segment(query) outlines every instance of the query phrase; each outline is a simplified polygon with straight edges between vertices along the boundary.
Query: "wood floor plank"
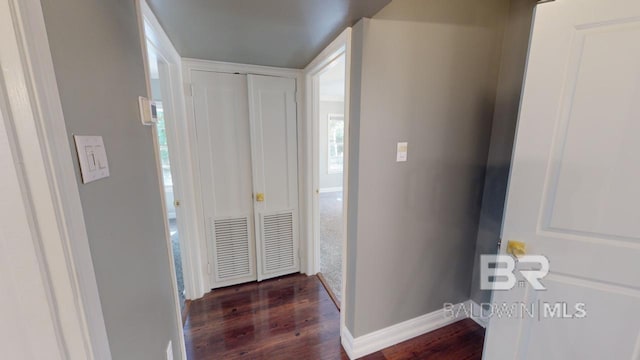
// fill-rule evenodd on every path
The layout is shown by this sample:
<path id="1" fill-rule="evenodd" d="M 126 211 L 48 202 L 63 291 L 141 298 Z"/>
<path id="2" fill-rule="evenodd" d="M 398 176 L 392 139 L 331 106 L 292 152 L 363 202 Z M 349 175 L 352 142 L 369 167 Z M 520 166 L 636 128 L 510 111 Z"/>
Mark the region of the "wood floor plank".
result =
<path id="1" fill-rule="evenodd" d="M 298 274 L 256 283 L 251 283 L 215 290 L 201 299 L 192 301 L 184 328 L 188 359 L 193 360 L 216 359 L 318 359 L 323 360 L 348 359 L 340 343 L 340 315 L 333 302 L 317 277 Z M 464 320 L 433 332 L 367 356 L 366 360 L 399 359 L 481 359 L 484 330 L 471 320 Z"/>
<path id="2" fill-rule="evenodd" d="M 465 319 L 437 330 L 385 349 L 381 351 L 387 359 L 396 359 L 400 360 L 411 359 L 439 359 L 446 360 L 481 359 L 482 350 L 484 339 L 484 329 L 472 320 Z"/>

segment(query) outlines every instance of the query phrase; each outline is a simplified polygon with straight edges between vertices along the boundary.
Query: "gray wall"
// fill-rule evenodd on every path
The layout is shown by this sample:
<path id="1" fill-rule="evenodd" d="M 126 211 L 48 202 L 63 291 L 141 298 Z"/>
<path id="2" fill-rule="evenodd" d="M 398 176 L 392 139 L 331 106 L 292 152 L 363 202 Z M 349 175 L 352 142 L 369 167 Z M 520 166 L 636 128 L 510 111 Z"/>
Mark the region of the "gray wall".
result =
<path id="1" fill-rule="evenodd" d="M 319 157 L 320 162 L 319 181 L 320 189 L 342 187 L 343 175 L 342 173 L 337 173 L 329 174 L 328 169 L 328 114 L 344 114 L 344 102 L 340 101 L 320 101 L 319 108 L 319 142 L 320 146 Z"/>
<path id="2" fill-rule="evenodd" d="M 71 134 L 103 136 L 108 157 L 111 177 L 84 185 L 77 173 L 77 178 L 96 276 L 113 359 L 163 359 L 168 340 L 173 340 L 175 357 L 180 358 L 174 299 L 172 291 L 168 252 L 165 235 L 151 127 L 142 126 L 138 117 L 137 96 L 146 94 L 145 77 L 134 0 L 41 0 L 69 137 L 69 144 L 75 153 Z M 78 174 L 77 160 L 75 166 Z"/>
<path id="3" fill-rule="evenodd" d="M 503 214 L 513 143 L 516 127 L 522 84 L 524 75 L 531 23 L 535 0 L 510 0 L 509 16 L 504 38 L 498 87 L 487 167 L 479 227 L 471 292 L 471 297 L 477 304 L 486 303 L 490 300 L 490 291 L 483 291 L 479 289 L 480 277 L 479 258 L 481 254 L 495 254 L 497 250 L 497 243 L 500 237 Z"/>
<path id="4" fill-rule="evenodd" d="M 508 0 L 469 1 L 465 0 L 395 0 L 372 19 L 358 23 L 353 32 L 353 65 L 351 97 L 352 101 L 350 144 L 347 294 L 347 327 L 356 337 L 442 308 L 444 302 L 460 302 L 469 299 L 475 245 L 498 74 L 501 44 L 508 6 Z M 409 141 L 408 162 L 395 163 L 396 142 Z"/>

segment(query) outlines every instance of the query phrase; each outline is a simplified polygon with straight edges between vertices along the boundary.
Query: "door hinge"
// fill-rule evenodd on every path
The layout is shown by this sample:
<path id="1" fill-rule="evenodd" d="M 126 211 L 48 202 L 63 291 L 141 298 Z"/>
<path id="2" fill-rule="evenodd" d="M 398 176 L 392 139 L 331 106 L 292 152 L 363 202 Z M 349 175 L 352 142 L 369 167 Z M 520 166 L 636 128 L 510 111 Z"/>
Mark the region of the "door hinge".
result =
<path id="1" fill-rule="evenodd" d="M 185 95 L 188 96 L 192 97 L 194 92 L 194 88 L 193 84 L 189 83 L 185 83 L 184 92 L 185 90 Z"/>

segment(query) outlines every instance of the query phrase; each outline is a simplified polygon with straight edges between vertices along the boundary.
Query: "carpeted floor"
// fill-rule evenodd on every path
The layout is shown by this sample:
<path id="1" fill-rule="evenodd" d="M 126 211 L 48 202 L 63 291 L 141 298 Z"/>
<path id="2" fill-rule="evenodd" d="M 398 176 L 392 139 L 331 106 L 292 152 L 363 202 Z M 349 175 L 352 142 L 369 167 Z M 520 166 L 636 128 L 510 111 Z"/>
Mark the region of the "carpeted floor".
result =
<path id="1" fill-rule="evenodd" d="M 341 263 L 342 257 L 343 205 L 342 191 L 337 192 L 328 192 L 320 194 L 319 208 L 320 212 L 320 269 L 329 286 L 339 300 L 341 300 L 341 295 L 342 265 Z"/>

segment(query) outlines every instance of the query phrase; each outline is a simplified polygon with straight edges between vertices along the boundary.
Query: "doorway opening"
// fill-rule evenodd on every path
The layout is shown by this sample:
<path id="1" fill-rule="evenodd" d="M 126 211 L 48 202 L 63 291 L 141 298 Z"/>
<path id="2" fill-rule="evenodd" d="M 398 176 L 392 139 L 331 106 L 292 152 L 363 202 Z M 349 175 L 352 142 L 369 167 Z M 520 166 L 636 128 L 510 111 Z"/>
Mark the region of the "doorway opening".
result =
<path id="1" fill-rule="evenodd" d="M 166 118 L 168 115 L 165 111 L 163 99 L 168 99 L 170 95 L 170 83 L 168 77 L 168 69 L 169 65 L 158 53 L 152 43 L 147 43 L 151 92 L 151 96 L 156 106 L 157 116 L 156 131 L 157 143 L 164 193 L 165 206 L 167 218 L 171 249 L 173 257 L 176 279 L 176 285 L 181 313 L 184 312 L 186 300 L 182 262 L 182 254 L 180 246 L 180 236 L 178 228 L 178 218 L 176 208 L 179 204 L 175 196 L 174 186 L 168 139 Z"/>
<path id="2" fill-rule="evenodd" d="M 344 240 L 344 199 L 343 192 L 345 153 L 345 120 L 346 54 L 342 52 L 318 73 L 314 78 L 314 86 L 318 89 L 314 93 L 314 102 L 318 105 L 314 107 L 315 133 L 314 138 L 315 150 L 316 195 L 315 208 L 317 229 L 316 236 L 319 255 L 318 260 L 318 275 L 336 304 L 339 308 L 342 297 L 342 256 Z"/>

